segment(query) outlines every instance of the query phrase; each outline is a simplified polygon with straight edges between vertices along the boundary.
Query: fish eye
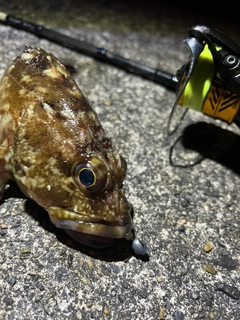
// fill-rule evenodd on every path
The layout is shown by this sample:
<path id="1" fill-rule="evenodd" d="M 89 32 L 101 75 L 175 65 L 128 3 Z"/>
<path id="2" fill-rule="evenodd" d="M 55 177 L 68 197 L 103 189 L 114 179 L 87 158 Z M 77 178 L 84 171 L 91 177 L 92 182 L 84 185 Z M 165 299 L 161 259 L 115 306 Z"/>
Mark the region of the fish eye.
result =
<path id="1" fill-rule="evenodd" d="M 99 191 L 105 187 L 107 179 L 107 172 L 108 174 L 107 168 L 104 162 L 95 157 L 89 157 L 85 156 L 78 160 L 78 162 L 74 164 L 73 171 L 73 176 L 77 184 L 83 192 L 95 192 Z"/>
<path id="2" fill-rule="evenodd" d="M 86 168 L 82 168 L 79 173 L 79 180 L 83 186 L 88 187 L 93 186 L 95 183 L 96 178 L 94 172 L 90 169 Z"/>

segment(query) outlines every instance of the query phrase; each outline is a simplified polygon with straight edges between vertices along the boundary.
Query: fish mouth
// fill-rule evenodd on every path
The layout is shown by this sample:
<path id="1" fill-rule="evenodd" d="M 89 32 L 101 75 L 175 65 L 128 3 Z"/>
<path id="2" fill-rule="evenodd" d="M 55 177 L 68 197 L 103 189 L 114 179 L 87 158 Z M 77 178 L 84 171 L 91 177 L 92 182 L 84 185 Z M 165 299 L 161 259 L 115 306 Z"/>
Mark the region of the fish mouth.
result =
<path id="1" fill-rule="evenodd" d="M 52 222 L 59 228 L 65 229 L 65 230 L 72 238 L 81 243 L 89 244 L 89 242 L 103 244 L 103 246 L 114 239 L 118 239 L 123 238 L 132 230 L 132 223 L 130 215 L 127 217 L 120 220 L 112 221 L 107 221 L 94 218 L 87 216 L 65 209 L 60 209 L 57 207 L 50 207 L 48 210 L 49 216 Z"/>
<path id="2" fill-rule="evenodd" d="M 110 238 L 92 235 L 93 234 L 88 234 L 71 230 L 69 229 L 64 229 L 66 233 L 70 235 L 71 238 L 80 243 L 83 244 L 96 248 L 103 248 L 111 246 L 114 242 L 115 239 L 114 238 Z"/>

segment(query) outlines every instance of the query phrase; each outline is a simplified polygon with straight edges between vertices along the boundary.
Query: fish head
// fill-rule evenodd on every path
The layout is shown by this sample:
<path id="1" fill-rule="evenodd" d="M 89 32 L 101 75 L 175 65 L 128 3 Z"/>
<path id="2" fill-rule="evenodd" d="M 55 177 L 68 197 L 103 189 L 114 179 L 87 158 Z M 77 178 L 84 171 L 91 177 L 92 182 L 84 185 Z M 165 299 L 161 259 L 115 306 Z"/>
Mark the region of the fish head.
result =
<path id="1" fill-rule="evenodd" d="M 13 146 L 15 152 L 12 161 L 15 180 L 25 194 L 46 209 L 52 222 L 59 228 L 65 229 L 72 237 L 80 242 L 96 246 L 109 244 L 112 239 L 123 238 L 132 230 L 131 213 L 131 207 L 125 195 L 123 184 L 126 174 L 127 165 L 123 157 L 112 146 L 111 141 L 105 137 L 100 143 L 81 146 L 74 136 L 66 138 L 69 132 L 62 139 L 62 130 L 54 128 L 55 121 L 49 126 L 50 121 L 41 123 L 41 118 L 38 113 L 38 118 L 33 117 L 32 121 L 28 121 L 27 132 L 19 133 L 20 137 L 15 138 Z M 25 131 L 24 121 L 22 121 L 21 131 Z M 83 139 L 84 132 L 82 125 L 81 135 Z M 85 132 L 91 132 L 87 126 Z"/>

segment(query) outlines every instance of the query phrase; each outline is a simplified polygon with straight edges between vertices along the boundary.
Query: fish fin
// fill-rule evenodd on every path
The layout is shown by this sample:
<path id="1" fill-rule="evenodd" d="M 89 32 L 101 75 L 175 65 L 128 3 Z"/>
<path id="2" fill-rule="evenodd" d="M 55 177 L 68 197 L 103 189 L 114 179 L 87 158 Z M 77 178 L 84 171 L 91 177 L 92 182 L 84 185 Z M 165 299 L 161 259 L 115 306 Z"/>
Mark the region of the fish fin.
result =
<path id="1" fill-rule="evenodd" d="M 6 169 L 7 165 L 7 161 L 9 150 L 9 143 L 8 139 L 4 139 L 6 140 L 0 145 L 0 199 L 1 199 L 5 189 L 5 187 L 8 181 L 11 177 L 11 173 Z"/>

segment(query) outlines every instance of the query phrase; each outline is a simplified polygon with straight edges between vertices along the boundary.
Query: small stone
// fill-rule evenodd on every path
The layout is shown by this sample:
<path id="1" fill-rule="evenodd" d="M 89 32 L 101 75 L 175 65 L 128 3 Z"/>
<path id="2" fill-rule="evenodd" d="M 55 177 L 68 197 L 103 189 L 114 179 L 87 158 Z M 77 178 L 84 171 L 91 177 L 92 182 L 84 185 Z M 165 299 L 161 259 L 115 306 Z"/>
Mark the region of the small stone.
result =
<path id="1" fill-rule="evenodd" d="M 185 258 L 187 258 L 188 254 L 189 254 L 188 249 L 184 246 L 179 246 L 178 250 L 178 254 L 184 257 Z"/>
<path id="2" fill-rule="evenodd" d="M 144 288 L 140 290 L 139 293 L 142 298 L 146 299 L 148 295 L 148 293 L 146 289 Z"/>
<path id="3" fill-rule="evenodd" d="M 36 303 L 40 302 L 43 298 L 43 296 L 41 295 L 36 295 L 35 297 L 35 301 Z"/>
<path id="4" fill-rule="evenodd" d="M 181 232 L 185 232 L 186 228 L 185 225 L 180 225 L 182 226 L 179 226 L 178 230 Z"/>
<path id="5" fill-rule="evenodd" d="M 114 273 L 118 274 L 121 270 L 119 266 L 114 264 L 111 266 Z"/>
<path id="6" fill-rule="evenodd" d="M 187 267 L 178 267 L 176 271 L 176 276 L 182 276 L 180 277 L 187 275 L 188 271 Z"/>
<path id="7" fill-rule="evenodd" d="M 165 315 L 163 307 L 160 306 L 159 309 L 159 318 L 160 320 L 164 320 L 165 319 Z"/>
<path id="8" fill-rule="evenodd" d="M 213 247 L 211 242 L 207 241 L 205 245 L 204 246 L 203 250 L 208 253 L 209 252 L 211 251 Z"/>
<path id="9" fill-rule="evenodd" d="M 73 262 L 73 256 L 74 255 L 70 254 L 68 256 L 67 264 L 68 262 L 68 267 L 71 267 Z"/>
<path id="10" fill-rule="evenodd" d="M 167 259 L 168 261 L 168 256 L 164 254 L 160 257 L 161 261 L 162 264 L 166 263 Z"/>
<path id="11" fill-rule="evenodd" d="M 94 264 L 92 259 L 87 259 L 87 261 L 86 261 L 89 268 L 89 269 L 93 269 L 94 268 Z"/>
<path id="12" fill-rule="evenodd" d="M 28 247 L 24 247 L 23 249 L 22 247 L 21 254 L 30 254 L 31 253 L 31 249 Z"/>
<path id="13" fill-rule="evenodd" d="M 191 296 L 192 298 L 192 299 L 196 300 L 200 298 L 198 297 L 200 297 L 198 292 L 194 292 L 194 294 L 193 292 Z"/>
<path id="14" fill-rule="evenodd" d="M 214 319 L 214 314 L 211 312 L 209 315 L 210 318 L 213 319 Z"/>
<path id="15" fill-rule="evenodd" d="M 105 99 L 104 104 L 108 106 L 111 105 L 111 100 L 106 100 Z"/>
<path id="16" fill-rule="evenodd" d="M 121 294 L 119 296 L 118 294 L 118 298 L 120 302 L 124 302 L 125 301 L 125 297 Z"/>
<path id="17" fill-rule="evenodd" d="M 53 290 L 48 293 L 48 298 L 47 296 L 48 300 L 49 300 L 57 295 L 56 291 Z"/>
<path id="18" fill-rule="evenodd" d="M 218 282 L 217 284 L 216 282 L 217 289 L 223 292 L 231 298 L 234 299 L 239 300 L 240 298 L 240 292 L 236 287 L 229 285 L 225 283 L 222 283 Z"/>
<path id="19" fill-rule="evenodd" d="M 162 282 L 163 279 L 160 277 L 158 277 L 157 280 L 159 283 Z"/>
<path id="20" fill-rule="evenodd" d="M 58 254 L 61 256 L 63 256 L 66 252 L 66 250 L 59 250 Z"/>
<path id="21" fill-rule="evenodd" d="M 100 266 L 97 271 L 98 275 L 103 276 L 102 268 Z"/>
<path id="22" fill-rule="evenodd" d="M 187 220 L 183 218 L 184 219 L 180 219 L 178 222 L 178 224 L 179 226 L 184 225 L 187 223 Z"/>
<path id="23" fill-rule="evenodd" d="M 176 311 L 174 315 L 174 320 L 184 320 L 184 314 L 180 311 Z"/>
<path id="24" fill-rule="evenodd" d="M 208 273 L 212 273 L 210 274 L 214 275 L 216 274 L 216 270 L 214 266 L 210 264 L 204 264 L 203 266 L 202 264 L 202 269 L 208 272 Z"/>
<path id="25" fill-rule="evenodd" d="M 9 306 L 13 304 L 14 300 L 10 297 L 5 297 L 4 296 L 3 301 L 6 305 L 10 305 Z"/>
<path id="26" fill-rule="evenodd" d="M 49 315 L 50 311 L 49 310 L 49 305 L 48 304 L 44 304 L 43 308 L 45 312 L 45 313 Z"/>
<path id="27" fill-rule="evenodd" d="M 181 203 L 181 206 L 184 207 L 184 208 L 189 206 L 190 202 L 188 199 L 184 199 Z"/>
<path id="28" fill-rule="evenodd" d="M 88 279 L 86 277 L 82 277 L 84 278 L 81 278 L 81 282 L 85 285 L 88 285 Z"/>
<path id="29" fill-rule="evenodd" d="M 1 229 L 7 229 L 8 228 L 7 224 L 2 223 L 1 225 Z"/>
<path id="30" fill-rule="evenodd" d="M 1 236 L 5 236 L 6 235 L 6 231 L 3 230 L 5 229 L 0 229 L 0 234 Z"/>
<path id="31" fill-rule="evenodd" d="M 103 312 L 105 315 L 109 315 L 110 313 L 110 311 L 108 307 L 106 306 L 105 307 L 104 305 Z"/>
<path id="32" fill-rule="evenodd" d="M 205 311 L 202 311 L 198 313 L 198 318 L 196 319 L 206 319 L 206 315 Z"/>
<path id="33" fill-rule="evenodd" d="M 93 302 L 91 301 L 89 302 L 87 302 L 86 305 L 87 308 L 91 308 L 93 306 Z"/>
<path id="34" fill-rule="evenodd" d="M 8 280 L 8 283 L 13 287 L 14 286 L 16 282 L 16 278 L 12 277 L 11 276 Z"/>
<path id="35" fill-rule="evenodd" d="M 186 230 L 186 226 L 185 226 L 187 222 L 186 219 L 180 219 L 177 224 L 178 225 L 178 229 L 180 232 L 184 232 Z"/>

